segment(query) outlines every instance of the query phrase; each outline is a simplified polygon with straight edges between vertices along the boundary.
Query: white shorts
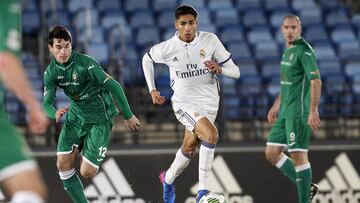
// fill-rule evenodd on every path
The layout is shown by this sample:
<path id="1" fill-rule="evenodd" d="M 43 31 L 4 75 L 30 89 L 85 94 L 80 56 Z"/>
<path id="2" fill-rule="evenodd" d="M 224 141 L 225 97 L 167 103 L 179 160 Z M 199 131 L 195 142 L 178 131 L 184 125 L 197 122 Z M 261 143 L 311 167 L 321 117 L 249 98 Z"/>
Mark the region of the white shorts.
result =
<path id="1" fill-rule="evenodd" d="M 204 117 L 208 118 L 210 122 L 214 123 L 215 120 L 217 115 L 217 111 L 211 111 L 203 109 L 186 104 L 177 104 L 173 103 L 173 109 L 176 117 L 186 128 L 188 130 L 192 133 L 194 129 L 196 124 L 200 119 Z"/>

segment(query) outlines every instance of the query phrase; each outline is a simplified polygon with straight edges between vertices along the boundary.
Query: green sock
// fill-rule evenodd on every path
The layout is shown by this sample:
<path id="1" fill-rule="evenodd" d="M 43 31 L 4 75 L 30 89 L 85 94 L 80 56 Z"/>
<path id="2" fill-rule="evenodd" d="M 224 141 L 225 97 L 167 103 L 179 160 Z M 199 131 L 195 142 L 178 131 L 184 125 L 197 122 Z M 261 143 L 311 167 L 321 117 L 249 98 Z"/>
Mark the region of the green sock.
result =
<path id="1" fill-rule="evenodd" d="M 312 173 L 311 169 L 310 164 L 305 164 L 308 165 L 306 169 L 301 170 L 297 170 L 297 180 L 296 178 L 297 183 L 297 187 L 299 203 L 309 203 L 310 188 L 312 177 Z"/>
<path id="2" fill-rule="evenodd" d="M 63 184 L 65 190 L 73 201 L 75 203 L 86 203 L 88 202 L 84 194 L 84 189 L 82 184 L 78 176 L 77 175 L 73 175 L 72 177 L 66 180 L 62 180 Z"/>
<path id="3" fill-rule="evenodd" d="M 296 181 L 296 173 L 294 165 L 292 161 L 285 155 L 284 155 L 278 163 L 276 166 L 279 168 L 282 173 L 286 176 L 295 184 L 297 184 Z M 280 167 L 278 164 L 282 164 L 281 163 L 283 164 Z"/>

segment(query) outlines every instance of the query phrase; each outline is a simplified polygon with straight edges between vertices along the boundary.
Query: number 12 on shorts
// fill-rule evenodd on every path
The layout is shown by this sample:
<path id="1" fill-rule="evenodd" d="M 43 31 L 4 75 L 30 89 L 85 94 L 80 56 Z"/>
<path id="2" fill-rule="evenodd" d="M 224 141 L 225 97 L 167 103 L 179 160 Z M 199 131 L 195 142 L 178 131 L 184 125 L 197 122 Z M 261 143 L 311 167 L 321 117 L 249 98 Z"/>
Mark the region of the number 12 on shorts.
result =
<path id="1" fill-rule="evenodd" d="M 101 157 L 105 157 L 106 151 L 107 153 L 107 148 L 105 147 L 101 147 L 103 146 L 99 147 L 99 156 Z"/>

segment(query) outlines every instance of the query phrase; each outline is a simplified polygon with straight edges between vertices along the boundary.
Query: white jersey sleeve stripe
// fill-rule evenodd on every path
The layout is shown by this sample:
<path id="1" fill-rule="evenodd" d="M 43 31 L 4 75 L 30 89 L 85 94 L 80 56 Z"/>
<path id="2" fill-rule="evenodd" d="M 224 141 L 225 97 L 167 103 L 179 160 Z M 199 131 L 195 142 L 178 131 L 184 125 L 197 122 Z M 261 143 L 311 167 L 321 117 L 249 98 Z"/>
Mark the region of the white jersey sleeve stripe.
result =
<path id="1" fill-rule="evenodd" d="M 154 64 L 155 62 L 149 52 L 149 50 L 147 53 L 149 57 L 153 62 Z"/>
<path id="2" fill-rule="evenodd" d="M 222 65 L 229 61 L 231 59 L 232 55 L 230 55 L 227 59 L 222 62 L 219 63 L 219 65 Z"/>

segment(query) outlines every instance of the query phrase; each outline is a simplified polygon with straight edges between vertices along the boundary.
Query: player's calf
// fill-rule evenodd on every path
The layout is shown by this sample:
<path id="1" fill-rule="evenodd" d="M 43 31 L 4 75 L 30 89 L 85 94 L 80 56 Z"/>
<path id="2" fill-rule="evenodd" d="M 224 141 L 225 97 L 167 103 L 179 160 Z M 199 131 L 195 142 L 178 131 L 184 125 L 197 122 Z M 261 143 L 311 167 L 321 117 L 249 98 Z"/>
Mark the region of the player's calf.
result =
<path id="1" fill-rule="evenodd" d="M 87 164 L 83 162 L 80 168 L 80 173 L 82 177 L 86 179 L 94 177 L 97 173 L 98 172 L 98 168 L 96 168 Z"/>

